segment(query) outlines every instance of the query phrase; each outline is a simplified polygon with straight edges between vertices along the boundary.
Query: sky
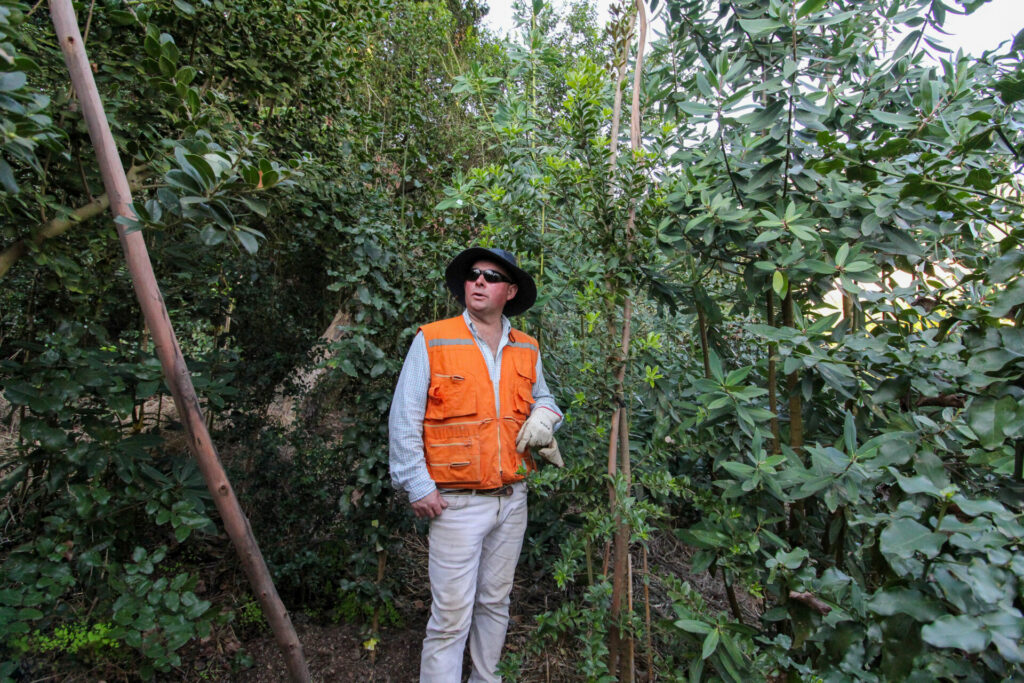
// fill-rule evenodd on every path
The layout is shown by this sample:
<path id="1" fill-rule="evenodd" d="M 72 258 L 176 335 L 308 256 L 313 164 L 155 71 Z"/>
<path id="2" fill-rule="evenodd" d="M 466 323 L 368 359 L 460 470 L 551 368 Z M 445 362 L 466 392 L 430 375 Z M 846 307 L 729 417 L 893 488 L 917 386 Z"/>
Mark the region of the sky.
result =
<path id="1" fill-rule="evenodd" d="M 986 49 L 994 49 L 1001 41 L 1010 40 L 1024 27 L 1024 0 L 993 0 L 968 17 L 947 14 L 946 30 L 951 34 L 942 41 L 954 50 L 959 47 L 969 54 L 979 55 Z M 490 12 L 484 19 L 484 24 L 498 34 L 506 34 L 512 30 L 512 0 L 489 0 Z M 603 22 L 607 19 L 607 11 L 611 0 L 596 0 L 599 20 Z M 956 2 L 948 2 L 950 6 Z"/>

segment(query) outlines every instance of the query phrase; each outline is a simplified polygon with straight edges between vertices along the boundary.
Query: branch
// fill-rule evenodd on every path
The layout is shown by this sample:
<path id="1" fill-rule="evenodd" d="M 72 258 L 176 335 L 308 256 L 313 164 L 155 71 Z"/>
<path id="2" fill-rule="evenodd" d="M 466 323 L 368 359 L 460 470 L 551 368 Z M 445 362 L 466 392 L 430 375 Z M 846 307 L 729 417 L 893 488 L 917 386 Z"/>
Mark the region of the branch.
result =
<path id="1" fill-rule="evenodd" d="M 19 240 L 0 253 L 0 280 L 4 277 L 14 263 L 26 253 L 30 243 L 36 246 L 49 239 L 62 235 L 75 225 L 95 217 L 105 212 L 110 206 L 108 194 L 103 194 L 93 200 L 71 212 L 67 217 L 55 218 L 44 224 L 32 238 Z M 138 190 L 149 171 L 146 167 L 133 167 L 127 173 L 130 187 L 134 190 Z"/>
<path id="2" fill-rule="evenodd" d="M 804 604 L 813 609 L 820 614 L 824 616 L 830 613 L 833 608 L 810 592 L 803 592 L 789 591 L 789 599 L 795 600 Z"/>
<path id="3" fill-rule="evenodd" d="M 1024 203 L 1018 202 L 1011 199 L 975 188 L 942 181 L 922 175 L 920 175 L 920 182 L 930 184 L 954 190 L 962 191 L 972 195 L 1003 202 L 1020 209 L 1024 209 Z M 866 161 L 857 160 L 841 154 L 834 154 L 836 158 L 855 164 L 862 165 L 883 174 L 901 179 L 905 179 L 909 175 L 893 170 L 884 168 Z"/>

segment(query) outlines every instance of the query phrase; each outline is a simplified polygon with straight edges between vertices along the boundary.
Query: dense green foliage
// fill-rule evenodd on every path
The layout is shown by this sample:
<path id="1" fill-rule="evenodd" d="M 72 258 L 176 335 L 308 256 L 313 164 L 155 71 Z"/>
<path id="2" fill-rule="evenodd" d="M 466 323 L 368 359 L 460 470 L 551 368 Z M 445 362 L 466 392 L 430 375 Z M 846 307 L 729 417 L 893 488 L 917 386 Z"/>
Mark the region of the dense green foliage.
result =
<path id="1" fill-rule="evenodd" d="M 382 416 L 400 357 L 401 331 L 436 311 L 435 289 L 401 290 L 411 276 L 433 281 L 448 245 L 429 236 L 434 203 L 448 176 L 478 154 L 461 131 L 467 115 L 452 105 L 451 80 L 478 47 L 472 28 L 481 13 L 473 3 L 216 2 L 76 3 L 99 89 L 133 187 L 139 220 L 173 321 L 211 422 L 220 427 L 218 441 L 260 539 L 269 562 L 289 603 L 330 611 L 346 600 L 378 607 L 392 584 L 377 587 L 375 546 L 361 540 L 377 526 L 378 508 L 394 507 L 398 527 L 407 526 L 388 490 Z M 103 189 L 45 8 L 3 2 L 5 64 L 3 193 L 2 324 L 4 420 L 18 429 L 16 442 L 4 444 L 0 629 L 14 640 L 4 639 L 0 677 L 86 662 L 151 676 L 154 671 L 189 671 L 178 650 L 233 616 L 232 607 L 250 603 L 234 568 L 237 597 L 211 607 L 212 577 L 202 575 L 218 522 L 204 485 L 165 407 L 169 405 L 110 222 L 89 211 Z M 302 406 L 302 429 L 274 428 L 266 413 L 277 395 L 301 395 L 295 380 L 324 359 L 320 337 L 339 310 L 351 324 L 338 347 L 342 361 Z M 324 405 L 344 421 L 361 411 L 378 417 L 325 442 L 318 426 Z M 66 633 L 93 634 L 102 625 L 102 648 L 52 648 Z M 338 500 L 357 500 L 371 482 L 358 517 Z M 357 401 L 336 405 L 357 386 L 366 390 Z M 381 529 L 385 545 L 396 525 Z M 358 450 L 369 438 L 378 451 Z"/>
<path id="2" fill-rule="evenodd" d="M 519 9 L 519 34 L 506 44 L 478 38 L 475 2 L 189 2 L 76 3 L 105 105 L 135 189 L 135 205 L 169 309 L 231 475 L 286 604 L 326 619 L 362 620 L 370 637 L 402 618 L 395 595 L 416 575 L 406 543 L 417 530 L 388 479 L 386 413 L 403 354 L 418 324 L 455 312 L 440 283 L 445 260 L 470 240 L 514 249 L 539 282 L 539 304 L 515 323 L 541 339 L 547 377 L 567 415 L 558 437 L 568 467 L 535 474 L 524 569 L 549 573 L 553 602 L 533 619 L 532 641 L 503 665 L 524 679 L 558 642 L 566 678 L 612 681 L 608 636 L 636 638 L 638 669 L 649 637 L 657 675 L 669 680 L 989 680 L 1022 675 L 1021 461 L 1024 456 L 1024 257 L 1020 158 L 1024 143 L 1024 37 L 977 59 L 948 52 L 935 38 L 947 15 L 982 3 L 932 0 L 673 0 L 660 9 L 665 33 L 649 45 L 641 78 L 642 138 L 631 152 L 628 127 L 635 40 L 628 6 L 602 35 L 585 3 L 570 7 L 563 21 L 541 0 Z M 234 619 L 240 629 L 258 621 L 235 569 L 227 599 L 202 574 L 224 545 L 204 484 L 161 404 L 168 403 L 110 225 L 89 208 L 102 189 L 46 14 L 0 0 L 0 237 L 0 344 L 5 420 L 18 434 L 0 447 L 0 631 L 0 678 L 88 665 L 140 675 L 195 675 L 181 649 Z M 663 598 L 649 625 L 640 609 L 614 612 L 605 548 L 623 521 L 633 542 L 635 608 L 647 588 Z M 621 405 L 627 410 L 630 472 L 607 471 L 611 415 Z M 721 585 L 730 608 L 718 609 L 687 580 L 708 573 Z M 688 575 L 658 549 L 691 547 Z M 611 129 L 616 85 L 625 90 L 622 131 Z M 296 399 L 297 420 L 277 420 L 285 397 Z"/>

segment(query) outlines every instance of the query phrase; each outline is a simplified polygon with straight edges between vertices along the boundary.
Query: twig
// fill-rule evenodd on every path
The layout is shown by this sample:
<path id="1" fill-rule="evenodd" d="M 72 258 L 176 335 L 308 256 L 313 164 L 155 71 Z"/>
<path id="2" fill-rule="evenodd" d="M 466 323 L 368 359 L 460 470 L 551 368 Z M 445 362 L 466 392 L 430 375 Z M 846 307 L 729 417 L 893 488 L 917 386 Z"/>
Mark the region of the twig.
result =
<path id="1" fill-rule="evenodd" d="M 813 609 L 820 614 L 824 616 L 830 613 L 833 608 L 810 592 L 802 592 L 790 591 L 788 597 L 804 604 Z"/>

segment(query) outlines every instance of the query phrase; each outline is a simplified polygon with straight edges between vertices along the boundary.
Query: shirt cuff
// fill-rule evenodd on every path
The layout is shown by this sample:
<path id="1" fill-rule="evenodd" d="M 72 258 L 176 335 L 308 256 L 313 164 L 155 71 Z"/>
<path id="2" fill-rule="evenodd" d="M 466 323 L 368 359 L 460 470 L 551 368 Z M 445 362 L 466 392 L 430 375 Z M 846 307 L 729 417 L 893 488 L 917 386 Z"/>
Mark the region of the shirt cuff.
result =
<path id="1" fill-rule="evenodd" d="M 557 416 L 560 422 L 562 420 L 564 416 L 562 414 L 555 410 L 547 406 L 540 406 L 540 408 L 545 409 L 551 412 Z"/>
<path id="2" fill-rule="evenodd" d="M 433 480 L 428 477 L 424 480 L 412 481 L 407 489 L 410 503 L 415 502 L 425 497 L 437 489 Z"/>

